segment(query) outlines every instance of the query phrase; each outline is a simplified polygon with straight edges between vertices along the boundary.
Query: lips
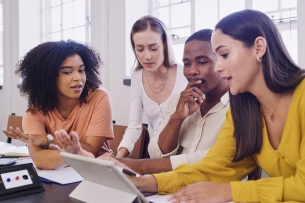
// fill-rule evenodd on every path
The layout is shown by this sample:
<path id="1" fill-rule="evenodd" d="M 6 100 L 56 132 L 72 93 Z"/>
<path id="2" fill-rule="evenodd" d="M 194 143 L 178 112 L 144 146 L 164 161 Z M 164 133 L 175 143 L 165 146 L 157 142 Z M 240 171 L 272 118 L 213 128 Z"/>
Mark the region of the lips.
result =
<path id="1" fill-rule="evenodd" d="M 82 90 L 82 87 L 84 86 L 80 85 L 76 85 L 71 87 L 70 88 L 76 91 L 78 91 Z"/>
<path id="2" fill-rule="evenodd" d="M 203 83 L 206 81 L 204 79 L 194 78 L 188 78 L 188 82 L 192 82 L 200 80 L 202 84 Z"/>
<path id="3" fill-rule="evenodd" d="M 155 63 L 152 62 L 150 63 L 144 63 L 144 65 L 149 67 L 153 65 Z"/>

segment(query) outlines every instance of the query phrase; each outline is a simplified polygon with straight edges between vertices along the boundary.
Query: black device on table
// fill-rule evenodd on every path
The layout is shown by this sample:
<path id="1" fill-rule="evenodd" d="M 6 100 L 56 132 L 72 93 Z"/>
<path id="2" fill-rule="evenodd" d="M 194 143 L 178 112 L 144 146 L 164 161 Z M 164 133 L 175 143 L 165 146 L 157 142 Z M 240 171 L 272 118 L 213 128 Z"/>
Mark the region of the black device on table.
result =
<path id="1" fill-rule="evenodd" d="M 42 192 L 44 191 L 44 189 L 40 180 L 32 163 L 27 163 L 29 164 L 23 164 L 10 166 L 6 166 L 0 167 L 0 200 L 4 200 L 21 196 Z"/>

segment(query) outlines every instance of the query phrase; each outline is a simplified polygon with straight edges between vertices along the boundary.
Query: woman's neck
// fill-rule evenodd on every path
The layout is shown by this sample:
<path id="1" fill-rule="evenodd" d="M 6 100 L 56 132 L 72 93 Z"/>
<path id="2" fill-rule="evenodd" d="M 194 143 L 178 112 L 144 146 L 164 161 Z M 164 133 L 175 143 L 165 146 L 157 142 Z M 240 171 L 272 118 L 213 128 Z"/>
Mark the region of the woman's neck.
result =
<path id="1" fill-rule="evenodd" d="M 57 105 L 56 106 L 57 110 L 61 116 L 65 119 L 67 119 L 73 110 L 75 106 L 78 102 L 78 99 L 70 99 L 68 100 L 62 101 L 58 101 Z"/>
<path id="2" fill-rule="evenodd" d="M 150 72 L 152 71 L 146 71 L 145 69 L 143 70 L 145 73 L 145 75 L 154 81 L 159 80 L 164 78 L 168 72 L 168 67 L 165 67 L 163 64 L 156 69 L 157 70 Z"/>

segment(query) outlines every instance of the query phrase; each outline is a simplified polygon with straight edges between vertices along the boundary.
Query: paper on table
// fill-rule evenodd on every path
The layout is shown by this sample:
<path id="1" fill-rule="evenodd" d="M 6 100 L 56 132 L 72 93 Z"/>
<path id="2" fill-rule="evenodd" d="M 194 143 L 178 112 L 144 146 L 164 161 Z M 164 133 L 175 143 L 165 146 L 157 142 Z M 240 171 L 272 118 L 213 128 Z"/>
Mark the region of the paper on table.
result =
<path id="1" fill-rule="evenodd" d="M 149 202 L 156 203 L 167 203 L 170 202 L 166 200 L 167 198 L 171 196 L 172 195 L 161 195 L 155 194 L 157 195 L 154 195 L 146 197 L 146 198 Z"/>
<path id="2" fill-rule="evenodd" d="M 150 196 L 146 197 L 146 198 L 149 202 L 156 203 L 167 203 L 170 202 L 166 200 L 167 198 L 171 196 L 172 195 L 162 195 L 157 194 Z M 232 202 L 226 202 L 229 203 L 234 203 Z"/>
<path id="3" fill-rule="evenodd" d="M 0 155 L 9 156 L 30 156 L 29 154 L 28 147 L 26 146 L 22 146 L 18 147 L 14 146 L 2 146 L 4 147 L 0 147 Z"/>
<path id="4" fill-rule="evenodd" d="M 83 179 L 72 167 L 68 166 L 65 167 L 61 167 L 54 170 L 44 170 L 36 169 L 38 176 L 39 176 L 52 181 L 63 185 L 73 183 L 82 181 Z"/>

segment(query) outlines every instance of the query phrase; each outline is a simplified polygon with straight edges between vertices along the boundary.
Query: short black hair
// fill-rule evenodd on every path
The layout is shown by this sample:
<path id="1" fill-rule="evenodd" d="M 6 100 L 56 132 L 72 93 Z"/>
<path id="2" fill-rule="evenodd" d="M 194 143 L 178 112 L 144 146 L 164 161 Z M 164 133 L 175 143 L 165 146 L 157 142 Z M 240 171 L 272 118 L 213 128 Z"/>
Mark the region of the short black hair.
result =
<path id="1" fill-rule="evenodd" d="M 201 41 L 206 41 L 210 43 L 211 42 L 211 38 L 213 31 L 214 30 L 208 29 L 204 29 L 200 30 L 194 33 L 186 40 L 185 44 L 189 42 L 190 41 L 196 40 Z"/>
<path id="2" fill-rule="evenodd" d="M 90 89 L 94 90 L 102 84 L 98 77 L 99 73 L 98 69 L 102 63 L 98 52 L 88 45 L 76 42 L 72 40 L 65 41 L 60 41 L 43 43 L 30 50 L 18 64 L 15 72 L 16 74 L 20 73 L 22 80 L 20 91 L 20 95 L 28 97 L 28 107 L 27 112 L 35 113 L 37 111 L 41 111 L 45 114 L 55 108 L 58 103 L 56 93 L 57 89 L 56 84 L 56 79 L 59 75 L 60 66 L 67 57 L 72 56 L 76 54 L 80 56 L 85 65 L 86 83 L 79 99 L 80 105 L 87 102 L 87 96 Z"/>

